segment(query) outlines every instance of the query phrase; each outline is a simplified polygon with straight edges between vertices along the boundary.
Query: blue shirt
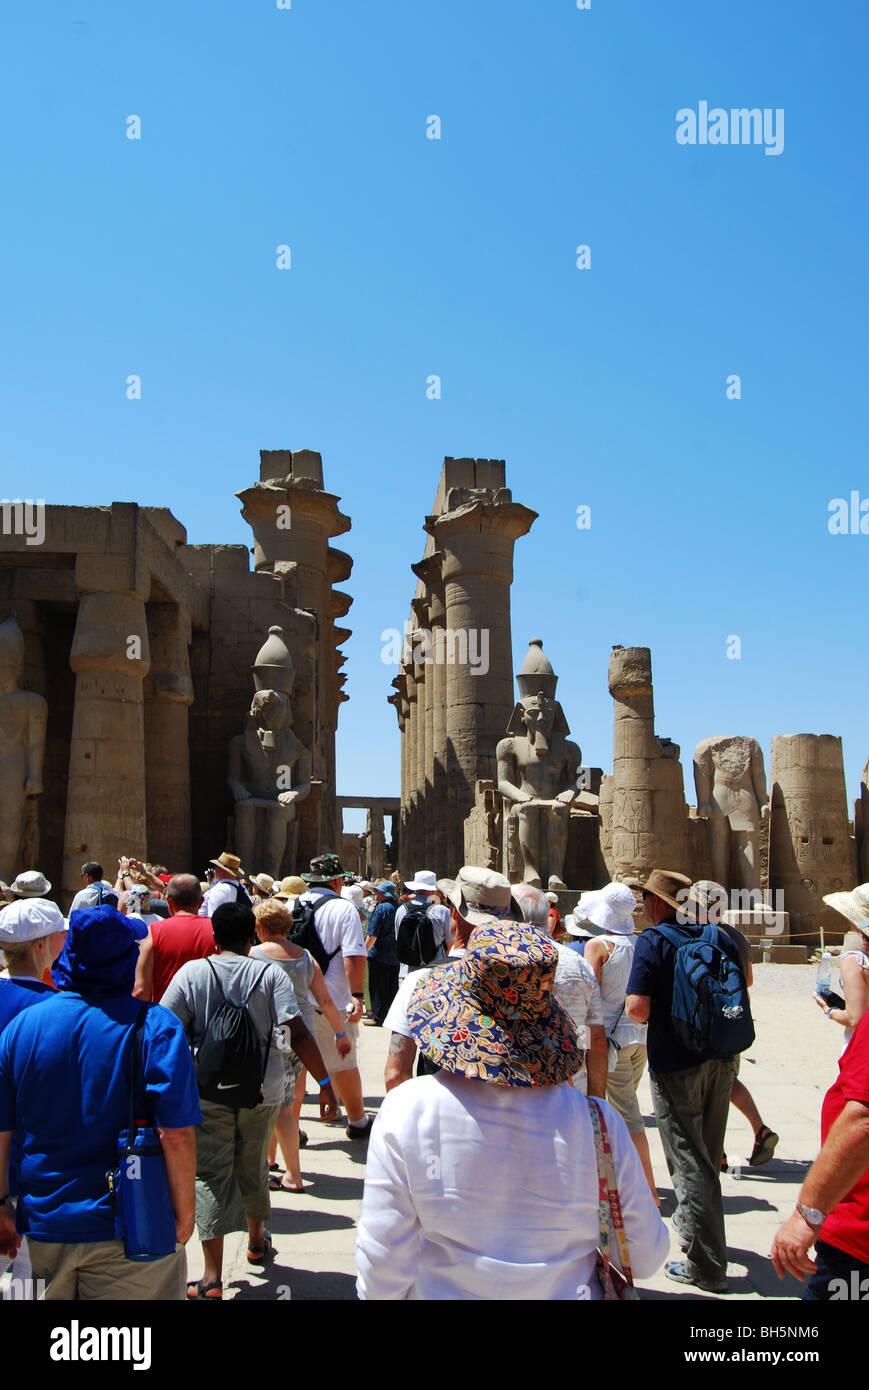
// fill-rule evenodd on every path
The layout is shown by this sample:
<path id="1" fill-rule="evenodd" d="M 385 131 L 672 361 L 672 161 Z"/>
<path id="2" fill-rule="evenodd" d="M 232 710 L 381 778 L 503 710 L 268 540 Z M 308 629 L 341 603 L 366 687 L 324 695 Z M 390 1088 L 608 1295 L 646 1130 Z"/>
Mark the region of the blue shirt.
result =
<path id="1" fill-rule="evenodd" d="M 366 936 L 374 936 L 376 939 L 369 952 L 369 959 L 380 965 L 398 967 L 399 961 L 397 953 L 395 919 L 397 907 L 395 903 L 385 901 L 375 907 L 369 920 L 366 931 Z"/>
<path id="2" fill-rule="evenodd" d="M 631 971 L 626 988 L 626 995 L 643 995 L 651 997 L 647 1041 L 649 1070 L 655 1074 L 698 1068 L 702 1063 L 702 1058 L 685 1048 L 674 1031 L 672 1020 L 672 1002 L 676 948 L 651 926 L 644 930 L 636 941 Z M 734 938 L 723 930 L 719 930 L 719 944 L 735 961 L 740 962 L 740 951 Z M 681 932 L 687 941 L 696 934 L 696 930 L 679 926 L 675 921 L 661 924 Z"/>
<path id="3" fill-rule="evenodd" d="M 35 979 L 12 978 L 8 979 L 0 979 L 0 1034 L 7 1024 L 22 1011 L 33 1005 L 43 1002 L 44 998 L 55 993 L 53 987 Z"/>
<path id="4" fill-rule="evenodd" d="M 127 1127 L 129 1116 L 129 1064 L 132 1030 L 141 1004 L 127 995 L 89 1002 L 73 991 L 63 991 L 15 1017 L 0 1037 L 0 1131 L 14 1130 L 21 1149 L 17 1178 L 17 1231 L 38 1242 L 84 1243 L 115 1240 L 113 1204 L 105 1175 L 115 1166 L 119 1131 Z M 149 1103 L 149 1120 L 166 1128 L 181 1128 L 202 1122 L 192 1059 L 181 1022 L 157 1004 L 148 1010 L 142 1045 L 142 1066 Z"/>

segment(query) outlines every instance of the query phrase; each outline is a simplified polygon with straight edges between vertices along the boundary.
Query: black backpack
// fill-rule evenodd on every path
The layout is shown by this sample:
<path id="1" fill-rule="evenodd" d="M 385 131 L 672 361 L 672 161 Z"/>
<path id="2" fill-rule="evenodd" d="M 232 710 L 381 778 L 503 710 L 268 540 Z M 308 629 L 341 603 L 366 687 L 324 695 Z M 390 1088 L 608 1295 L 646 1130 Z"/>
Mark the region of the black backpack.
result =
<path id="1" fill-rule="evenodd" d="M 209 1020 L 196 1053 L 195 1066 L 200 1097 L 233 1109 L 258 1107 L 262 1100 L 262 1089 L 269 1052 L 269 1039 L 264 1046 L 246 1006 L 267 968 L 260 971 L 242 1003 L 237 1005 L 227 1000 L 219 975 L 208 958 L 206 963 L 214 975 L 223 1000 Z"/>
<path id="2" fill-rule="evenodd" d="M 316 929 L 315 916 L 317 908 L 329 898 L 321 898 L 317 903 L 310 903 L 297 898 L 292 910 L 293 927 L 288 936 L 290 942 L 310 952 L 324 975 L 333 958 L 341 949 L 340 945 L 331 953 L 326 951 Z"/>
<path id="3" fill-rule="evenodd" d="M 408 907 L 397 931 L 396 948 L 399 961 L 413 969 L 430 964 L 437 954 L 432 924 L 426 907 Z"/>

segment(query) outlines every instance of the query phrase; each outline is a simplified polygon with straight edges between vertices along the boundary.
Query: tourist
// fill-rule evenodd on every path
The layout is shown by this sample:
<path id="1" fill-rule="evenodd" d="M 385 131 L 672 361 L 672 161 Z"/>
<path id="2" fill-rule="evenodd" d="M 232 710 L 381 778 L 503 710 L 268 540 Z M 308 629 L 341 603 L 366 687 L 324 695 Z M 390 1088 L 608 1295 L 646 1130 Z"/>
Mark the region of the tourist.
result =
<path id="1" fill-rule="evenodd" d="M 584 1063 L 570 1083 L 590 1095 L 604 1098 L 607 1078 L 607 1044 L 599 983 L 589 965 L 574 952 L 556 942 L 558 961 L 554 983 L 555 997 L 574 1023 Z M 554 923 L 547 894 L 530 884 L 512 885 L 512 896 L 519 905 L 525 922 L 552 937 Z"/>
<path id="2" fill-rule="evenodd" d="M 250 900 L 241 882 L 241 864 L 238 857 L 225 851 L 217 858 L 209 861 L 210 867 L 207 871 L 210 885 L 204 894 L 203 902 L 198 915 L 213 919 L 215 911 L 224 904 L 239 904 L 250 907 Z"/>
<path id="3" fill-rule="evenodd" d="M 702 880 L 692 884 L 683 905 L 683 913 L 690 922 L 700 925 L 710 922 L 728 935 L 735 943 L 748 990 L 754 985 L 749 942 L 737 928 L 722 920 L 728 901 L 727 889 L 713 881 Z M 739 1078 L 740 1056 L 734 1056 L 734 1078 L 729 1102 L 750 1122 L 753 1135 L 753 1145 L 747 1166 L 762 1167 L 772 1159 L 780 1137 L 765 1124 L 751 1093 Z M 720 1166 L 723 1173 L 731 1170 L 727 1155 L 723 1153 Z"/>
<path id="4" fill-rule="evenodd" d="M 7 978 L 0 981 L 0 1034 L 11 1020 L 26 1008 L 41 1002 L 55 992 L 52 984 L 46 981 L 46 975 L 63 945 L 66 934 L 66 925 L 60 909 L 49 900 L 34 898 L 19 899 L 0 911 L 0 945 L 6 962 Z"/>
<path id="5" fill-rule="evenodd" d="M 865 1300 L 869 1277 L 869 1015 L 864 1014 L 839 1062 L 839 1076 L 824 1098 L 821 1116 L 822 1150 L 802 1183 L 795 1211 L 776 1233 L 770 1256 L 780 1279 L 788 1272 L 801 1281 L 810 1276 L 802 1298 L 809 1301 Z M 815 1245 L 816 1262 L 808 1259 L 808 1250 Z"/>
<path id="6" fill-rule="evenodd" d="M 211 920 L 198 915 L 203 898 L 199 881 L 191 874 L 178 874 L 169 879 L 166 890 L 169 919 L 152 918 L 147 936 L 141 945 L 133 997 L 159 1002 L 177 971 L 190 960 L 206 958 L 216 952 Z"/>
<path id="7" fill-rule="evenodd" d="M 110 885 L 103 877 L 103 866 L 95 861 L 88 861 L 81 866 L 81 877 L 85 886 L 74 895 L 70 907 L 70 913 L 86 906 L 105 904 L 118 907 L 118 896 Z"/>
<path id="8" fill-rule="evenodd" d="M 340 895 L 343 899 L 352 903 L 357 910 L 363 929 L 367 927 L 369 914 L 364 904 L 364 896 L 361 886 L 357 884 L 345 884 Z"/>
<path id="9" fill-rule="evenodd" d="M 276 880 L 265 872 L 252 876 L 251 883 L 253 889 L 252 904 L 255 908 L 260 903 L 268 901 L 276 888 Z"/>
<path id="10" fill-rule="evenodd" d="M 674 1281 L 714 1292 L 727 1291 L 727 1253 L 720 1179 L 720 1169 L 734 1069 L 732 1057 L 703 1059 L 685 1047 L 674 1030 L 672 1015 L 675 947 L 653 928 L 659 924 L 674 928 L 688 938 L 696 933 L 677 923 L 690 879 L 679 873 L 656 869 L 644 884 L 629 884 L 641 889 L 645 914 L 652 925 L 637 938 L 627 990 L 626 1011 L 631 1022 L 648 1024 L 647 1046 L 651 1088 L 657 1122 L 677 1201 L 674 1221 L 686 1259 L 665 1264 L 665 1274 Z M 738 950 L 732 939 L 721 932 L 720 948 L 738 964 Z"/>
<path id="11" fill-rule="evenodd" d="M 365 944 L 368 954 L 368 982 L 371 1005 L 371 1017 L 367 1022 L 374 1026 L 382 1026 L 397 991 L 399 982 L 399 961 L 396 949 L 395 921 L 397 909 L 397 892 L 394 884 L 383 880 L 374 889 L 375 904 L 368 923 Z"/>
<path id="12" fill-rule="evenodd" d="M 647 1060 L 647 1025 L 632 1022 L 626 1014 L 626 991 L 634 955 L 635 935 L 634 913 L 637 905 L 633 892 L 625 883 L 612 882 L 597 891 L 583 893 L 575 910 L 576 916 L 597 930 L 586 938 L 584 960 L 593 972 L 600 986 L 606 1041 L 609 1058 L 606 1080 L 606 1098 L 622 1116 L 638 1154 L 655 1203 L 660 1206 L 645 1127 L 637 1093 Z"/>
<path id="13" fill-rule="evenodd" d="M 152 910 L 152 906 L 149 888 L 143 884 L 134 884 L 131 888 L 121 895 L 119 909 L 124 915 L 134 916 L 142 922 L 146 927 L 150 927 L 153 923 L 163 920 L 161 916 Z"/>
<path id="14" fill-rule="evenodd" d="M 307 891 L 296 901 L 295 912 L 307 905 L 312 909 L 314 930 L 327 965 L 322 974 L 334 1007 L 347 1018 L 345 1031 L 351 1043 L 350 1052 L 343 1058 L 336 1050 L 333 1030 L 324 1014 L 315 1008 L 316 1039 L 347 1115 L 346 1137 L 356 1140 L 367 1140 L 373 1120 L 365 1112 L 361 1078 L 357 1065 L 356 1048 L 359 1021 L 363 1013 L 366 953 L 359 914 L 354 906 L 339 896 L 345 877 L 338 855 L 327 853 L 312 860 L 309 874 L 303 875 Z"/>
<path id="15" fill-rule="evenodd" d="M 11 884 L 9 890 L 14 899 L 27 898 L 36 898 L 45 899 L 52 888 L 52 885 L 41 871 L 33 870 L 20 873 Z"/>
<path id="16" fill-rule="evenodd" d="M 223 904 L 211 918 L 217 953 L 208 959 L 188 961 L 174 977 L 163 999 L 163 1007 L 172 1011 L 201 1044 L 215 1014 L 226 1003 L 245 1007 L 261 1044 L 265 1059 L 259 1103 L 246 1109 L 201 1099 L 203 1120 L 196 1138 L 196 1225 L 202 1244 L 205 1268 L 201 1279 L 188 1285 L 187 1296 L 192 1299 L 222 1299 L 222 1279 L 224 1235 L 248 1228 L 247 1263 L 264 1266 L 271 1249 L 271 1239 L 264 1227 L 270 1213 L 267 1160 L 268 1142 L 284 1100 L 285 1076 L 282 1052 L 290 1045 L 320 1083 L 321 1116 L 335 1114 L 336 1100 L 318 1048 L 301 1019 L 291 983 L 286 973 L 270 961 L 250 960 L 250 951 L 256 940 L 253 910 L 241 904 Z M 282 1033 L 280 1051 L 274 1034 Z"/>
<path id="17" fill-rule="evenodd" d="M 839 892 L 825 895 L 823 901 L 848 920 L 854 929 L 845 938 L 842 951 L 838 957 L 839 973 L 839 991 L 845 1002 L 843 1007 L 835 1007 L 816 993 L 813 997 L 828 1019 L 844 1028 L 843 1054 L 859 1022 L 869 1007 L 869 883 L 857 886 L 851 893 Z"/>
<path id="18" fill-rule="evenodd" d="M 402 923 L 408 913 L 423 914 L 430 924 L 434 946 L 434 954 L 419 964 L 428 965 L 441 962 L 446 958 L 445 947 L 450 925 L 450 911 L 437 901 L 439 895 L 436 875 L 431 870 L 418 870 L 412 879 L 403 885 L 407 896 L 402 898 L 396 912 L 395 921 L 396 937 L 400 932 Z M 406 975 L 408 968 L 407 963 L 400 965 L 400 975 Z"/>
<path id="19" fill-rule="evenodd" d="M 286 876 L 277 884 L 272 896 L 291 911 L 295 902 L 307 889 L 307 885 L 300 876 Z"/>
<path id="20" fill-rule="evenodd" d="M 113 1206 L 106 1175 L 116 1166 L 118 1135 L 129 1123 L 129 1062 L 133 1031 L 142 1006 L 131 998 L 139 943 L 145 928 L 105 904 L 71 913 L 67 942 L 53 970 L 58 992 L 15 1017 L 0 1036 L 0 1194 L 8 1193 L 8 1164 L 14 1131 L 26 1136 L 18 1168 L 17 1230 L 28 1238 L 34 1278 L 44 1280 L 46 1300 L 159 1300 L 183 1298 L 186 1273 L 185 1243 L 193 1232 L 195 1127 L 202 1120 L 187 1039 L 179 1021 L 158 1005 L 145 1012 L 141 1068 L 165 1158 L 175 1215 L 177 1246 L 174 1253 L 146 1264 L 128 1260 L 116 1235 Z M 7 1204 L 0 1205 L 0 1249 L 9 1254 L 18 1241 Z"/>
<path id="21" fill-rule="evenodd" d="M 581 1060 L 572 1023 L 552 994 L 558 954 L 549 938 L 507 920 L 475 928 L 464 956 L 454 965 L 431 970 L 413 992 L 408 1018 L 413 1037 L 440 1070 L 391 1090 L 381 1107 L 369 1149 L 356 1250 L 360 1299 L 571 1300 L 602 1297 L 594 1273 L 600 1239 L 598 1170 L 588 1100 L 565 1082 L 578 1070 Z M 668 1234 L 651 1200 L 639 1160 L 618 1114 L 598 1101 L 605 1116 L 633 1273 L 642 1278 L 652 1275 L 667 1254 Z"/>
<path id="22" fill-rule="evenodd" d="M 290 978 L 302 1020 L 312 1037 L 316 1035 L 316 1020 L 313 999 L 334 1033 L 335 1047 L 341 1059 L 350 1054 L 351 1045 L 346 1033 L 346 1015 L 342 1017 L 331 1001 L 322 972 L 310 953 L 286 938 L 293 925 L 290 913 L 280 902 L 268 901 L 253 908 L 259 945 L 252 947 L 251 956 L 274 961 Z M 299 1128 L 299 1117 L 305 1093 L 306 1070 L 294 1050 L 282 1053 L 285 1072 L 285 1086 L 283 1104 L 276 1122 L 269 1148 L 270 1189 L 299 1192 L 304 1191 L 299 1160 L 299 1149 L 307 1143 L 307 1136 Z M 284 1177 L 278 1177 L 279 1169 L 274 1161 L 278 1143 L 286 1166 Z"/>
<path id="23" fill-rule="evenodd" d="M 522 922 L 522 910 L 506 877 L 494 871 L 471 866 L 463 866 L 454 880 L 451 898 L 452 941 L 448 936 L 449 952 L 445 966 L 433 967 L 450 969 L 463 955 L 472 931 L 478 926 L 487 926 L 499 921 Z M 391 1035 L 384 1076 L 385 1088 L 387 1092 L 412 1077 L 417 1051 L 416 1041 L 407 1021 L 410 1000 L 417 986 L 434 968 L 429 965 L 409 973 L 401 983 L 382 1025 Z M 417 1066 L 417 1075 L 433 1074 L 437 1068 L 421 1051 Z"/>
<path id="24" fill-rule="evenodd" d="M 545 893 L 548 906 L 548 915 L 549 919 L 548 934 L 558 943 L 564 931 L 564 924 L 558 909 L 558 895 L 553 891 Z"/>

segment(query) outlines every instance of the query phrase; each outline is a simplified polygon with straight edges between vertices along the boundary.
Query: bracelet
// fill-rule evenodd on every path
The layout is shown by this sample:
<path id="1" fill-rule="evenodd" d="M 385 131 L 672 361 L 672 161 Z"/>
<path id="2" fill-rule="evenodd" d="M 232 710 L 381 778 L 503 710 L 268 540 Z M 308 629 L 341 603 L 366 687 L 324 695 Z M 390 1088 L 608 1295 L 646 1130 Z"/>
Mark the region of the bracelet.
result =
<path id="1" fill-rule="evenodd" d="M 353 992 L 352 997 L 356 999 L 360 999 L 364 1000 L 364 993 L 359 993 Z"/>
<path id="2" fill-rule="evenodd" d="M 328 1074 L 325 1078 L 318 1083 L 321 1088 L 329 1084 L 330 1084 L 331 1079 Z"/>
<path id="3" fill-rule="evenodd" d="M 338 1038 L 342 1038 L 346 1036 L 346 1031 L 341 1031 L 343 1032 L 338 1032 L 334 1035 L 336 1039 Z"/>

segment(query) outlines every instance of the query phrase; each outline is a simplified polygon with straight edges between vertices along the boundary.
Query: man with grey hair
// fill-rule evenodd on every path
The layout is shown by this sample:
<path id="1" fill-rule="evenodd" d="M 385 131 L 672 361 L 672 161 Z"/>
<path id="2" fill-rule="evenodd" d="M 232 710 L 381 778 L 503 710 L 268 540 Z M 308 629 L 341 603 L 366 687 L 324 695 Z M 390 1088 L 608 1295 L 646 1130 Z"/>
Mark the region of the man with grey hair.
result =
<path id="1" fill-rule="evenodd" d="M 569 1015 L 577 1031 L 585 1057 L 585 1067 L 572 1078 L 572 1084 L 588 1095 L 605 1098 L 607 1070 L 607 1044 L 600 990 L 594 972 L 584 959 L 569 947 L 555 942 L 559 957 L 555 975 L 553 990 L 557 1000 Z M 550 903 L 546 894 L 532 885 L 524 883 L 512 886 L 512 896 L 521 909 L 524 922 L 551 936 L 552 924 L 549 914 Z"/>

